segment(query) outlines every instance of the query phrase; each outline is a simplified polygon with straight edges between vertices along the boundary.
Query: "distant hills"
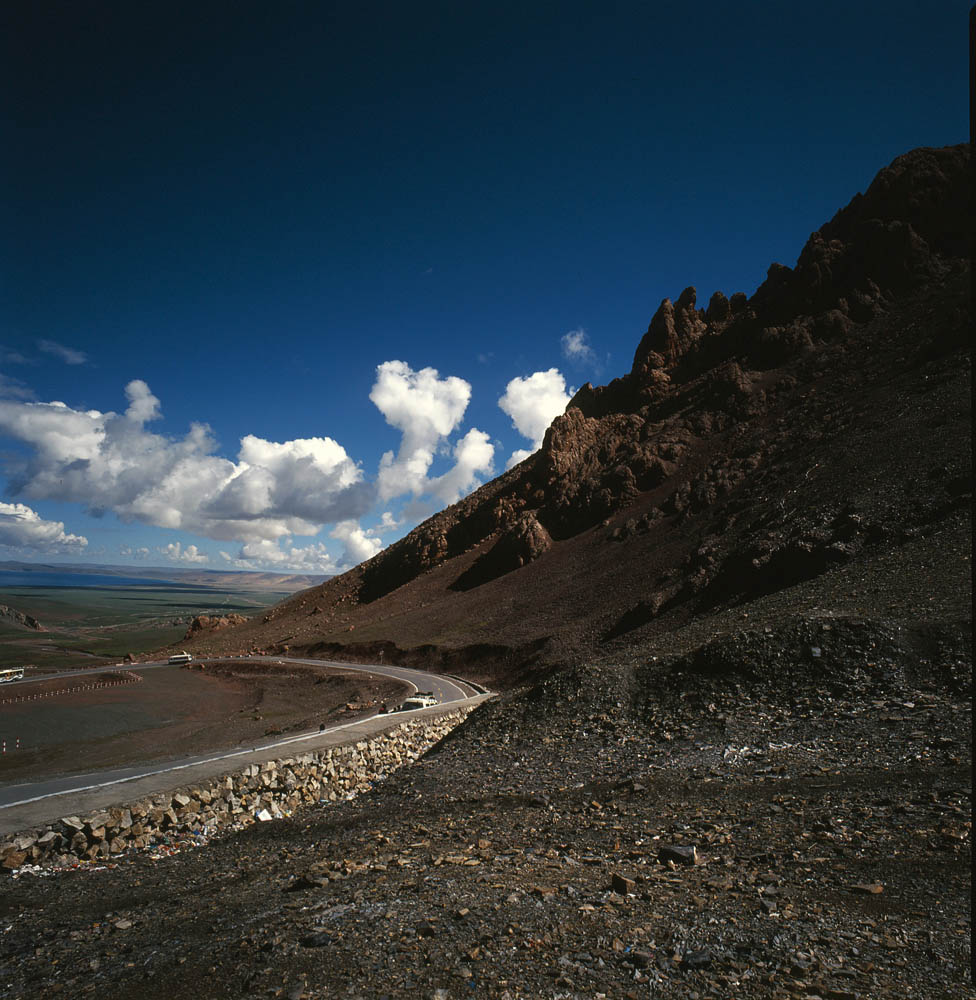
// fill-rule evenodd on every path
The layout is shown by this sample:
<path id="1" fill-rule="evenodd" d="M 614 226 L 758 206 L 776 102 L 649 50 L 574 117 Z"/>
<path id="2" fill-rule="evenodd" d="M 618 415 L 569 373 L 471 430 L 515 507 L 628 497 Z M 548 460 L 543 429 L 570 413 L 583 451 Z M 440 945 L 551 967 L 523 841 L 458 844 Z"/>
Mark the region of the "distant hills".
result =
<path id="1" fill-rule="evenodd" d="M 50 564 L 16 561 L 0 561 L 0 573 L 35 574 L 84 577 L 91 576 L 170 581 L 181 587 L 189 586 L 217 590 L 246 590 L 291 593 L 321 584 L 327 577 L 319 575 L 281 574 L 266 572 L 209 570 L 196 568 L 97 564 Z M 78 585 L 85 585 L 81 578 Z"/>

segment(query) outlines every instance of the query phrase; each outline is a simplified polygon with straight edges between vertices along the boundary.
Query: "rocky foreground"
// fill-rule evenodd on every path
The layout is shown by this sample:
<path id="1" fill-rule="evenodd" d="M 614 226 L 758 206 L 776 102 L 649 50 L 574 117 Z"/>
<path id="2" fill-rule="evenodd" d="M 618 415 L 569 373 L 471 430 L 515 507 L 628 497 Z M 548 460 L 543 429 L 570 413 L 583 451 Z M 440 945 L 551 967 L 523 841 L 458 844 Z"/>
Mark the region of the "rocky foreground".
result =
<path id="1" fill-rule="evenodd" d="M 1 996 L 200 997 L 649 997 L 957 998 L 973 996 L 970 977 L 971 712 L 968 638 L 964 629 L 898 626 L 851 615 L 804 613 L 783 624 L 779 604 L 752 607 L 749 625 L 685 653 L 600 662 L 556 673 L 546 682 L 485 704 L 428 755 L 353 801 L 317 807 L 216 840 L 207 847 L 170 856 L 137 852 L 110 865 L 12 879 L 3 887 Z"/>

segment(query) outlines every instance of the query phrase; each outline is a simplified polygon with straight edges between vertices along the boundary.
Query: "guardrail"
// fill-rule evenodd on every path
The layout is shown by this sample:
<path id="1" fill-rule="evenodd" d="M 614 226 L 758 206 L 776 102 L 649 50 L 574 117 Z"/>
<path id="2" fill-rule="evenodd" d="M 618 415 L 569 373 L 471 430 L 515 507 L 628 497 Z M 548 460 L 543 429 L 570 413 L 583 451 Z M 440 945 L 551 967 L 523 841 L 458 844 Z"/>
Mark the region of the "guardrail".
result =
<path id="1" fill-rule="evenodd" d="M 121 679 L 71 687 L 33 693 L 19 696 L 0 699 L 0 705 L 31 701 L 81 692 L 90 691 L 129 684 L 143 681 L 143 677 L 131 671 L 126 671 L 120 675 Z"/>

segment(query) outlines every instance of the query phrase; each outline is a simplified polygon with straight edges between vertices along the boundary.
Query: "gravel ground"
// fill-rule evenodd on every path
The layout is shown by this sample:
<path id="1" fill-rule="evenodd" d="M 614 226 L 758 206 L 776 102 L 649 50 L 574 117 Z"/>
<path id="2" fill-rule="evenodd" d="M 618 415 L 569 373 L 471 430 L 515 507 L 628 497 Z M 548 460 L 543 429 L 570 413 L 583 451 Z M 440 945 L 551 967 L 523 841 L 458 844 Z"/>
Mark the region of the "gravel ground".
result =
<path id="1" fill-rule="evenodd" d="M 957 998 L 970 996 L 971 669 L 967 631 L 959 626 L 898 626 L 882 620 L 821 614 L 733 631 L 686 655 L 640 656 L 561 671 L 531 690 L 514 692 L 482 707 L 427 757 L 358 799 L 227 837 L 195 852 L 120 859 L 118 866 L 15 878 L 3 892 L 0 996 L 221 997 L 654 997 Z"/>

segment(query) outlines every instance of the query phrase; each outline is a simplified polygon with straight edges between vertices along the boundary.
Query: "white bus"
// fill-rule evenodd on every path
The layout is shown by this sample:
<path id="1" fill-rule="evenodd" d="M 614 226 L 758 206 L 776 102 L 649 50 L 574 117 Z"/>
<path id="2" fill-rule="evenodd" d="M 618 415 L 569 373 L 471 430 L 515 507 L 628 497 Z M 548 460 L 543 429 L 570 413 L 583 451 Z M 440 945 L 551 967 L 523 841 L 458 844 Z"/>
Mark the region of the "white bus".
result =
<path id="1" fill-rule="evenodd" d="M 169 656 L 168 664 L 189 664 L 192 660 L 192 656 L 184 651 L 183 652 Z"/>
<path id="2" fill-rule="evenodd" d="M 0 683 L 10 682 L 24 679 L 24 667 L 18 668 L 10 668 L 0 670 Z"/>

